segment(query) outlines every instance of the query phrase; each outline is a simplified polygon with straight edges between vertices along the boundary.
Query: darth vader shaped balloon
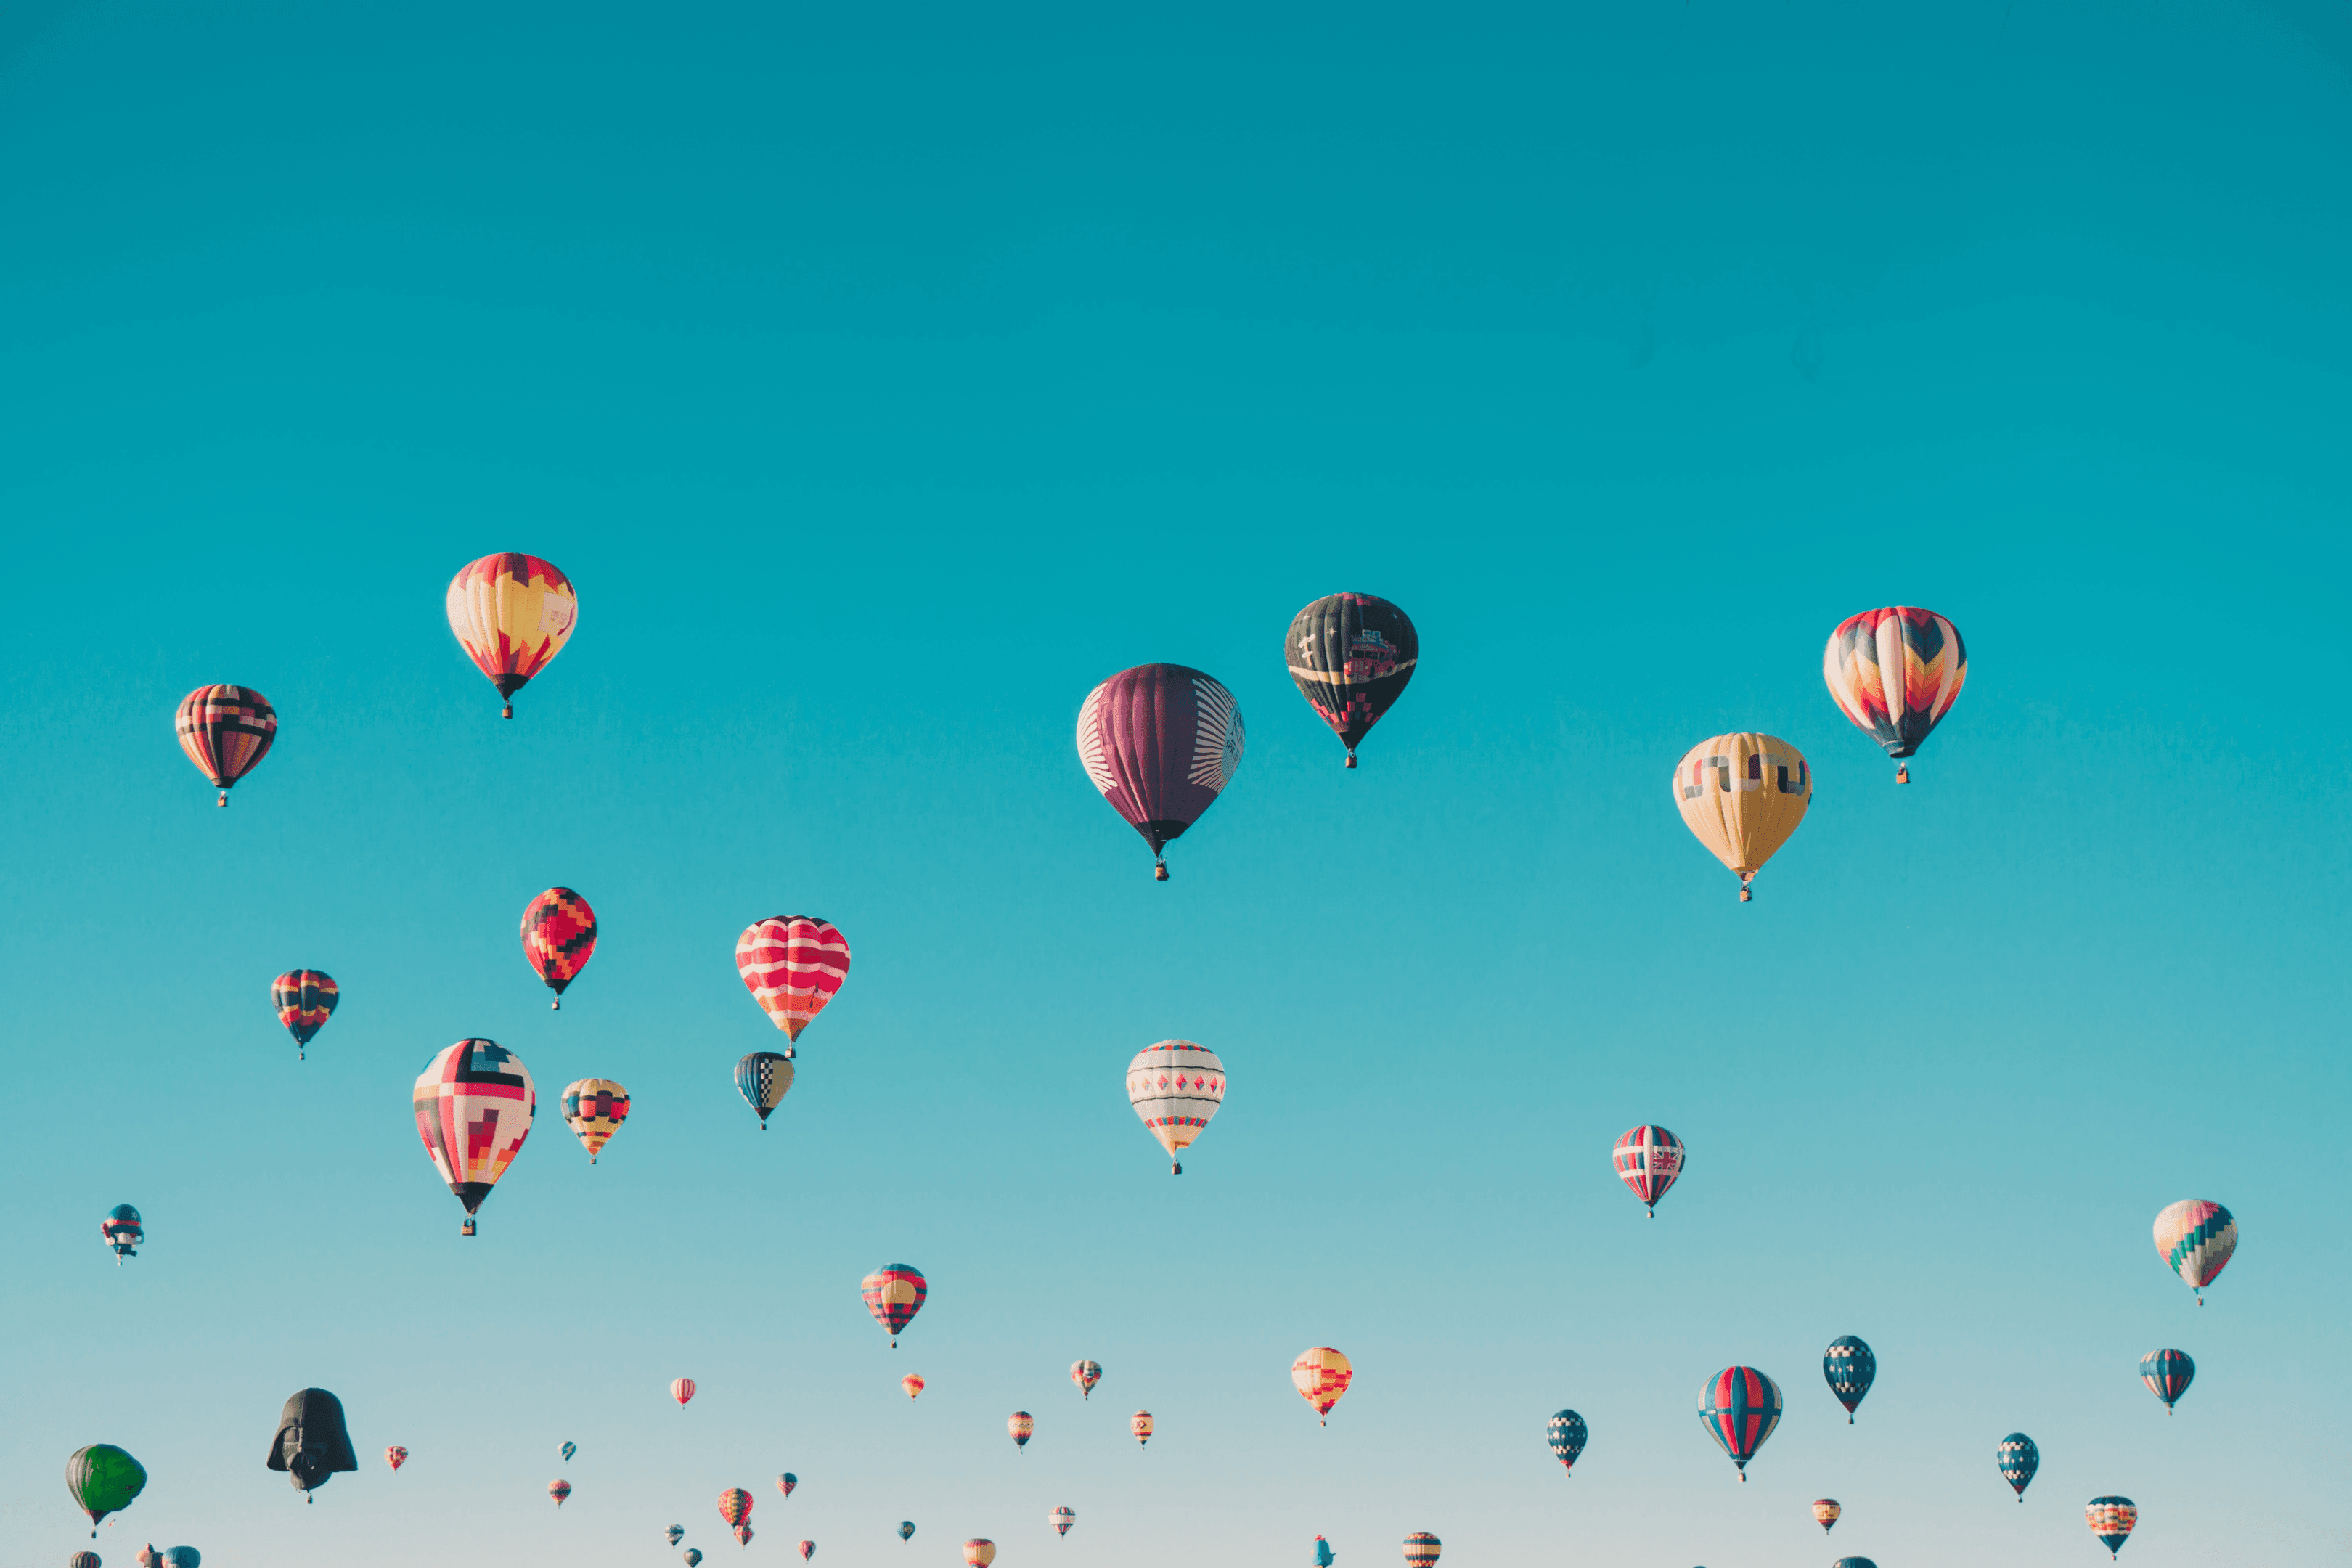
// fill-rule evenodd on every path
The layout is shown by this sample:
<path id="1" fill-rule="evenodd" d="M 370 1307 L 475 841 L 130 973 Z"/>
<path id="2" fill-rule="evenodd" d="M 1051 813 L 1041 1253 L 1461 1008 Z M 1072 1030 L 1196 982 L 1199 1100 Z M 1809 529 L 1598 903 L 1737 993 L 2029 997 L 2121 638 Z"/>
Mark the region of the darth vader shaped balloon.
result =
<path id="1" fill-rule="evenodd" d="M 268 1469 L 288 1473 L 292 1486 L 308 1494 L 327 1483 L 336 1472 L 356 1471 L 358 1465 L 339 1397 L 321 1388 L 305 1388 L 287 1400 L 267 1463 Z"/>

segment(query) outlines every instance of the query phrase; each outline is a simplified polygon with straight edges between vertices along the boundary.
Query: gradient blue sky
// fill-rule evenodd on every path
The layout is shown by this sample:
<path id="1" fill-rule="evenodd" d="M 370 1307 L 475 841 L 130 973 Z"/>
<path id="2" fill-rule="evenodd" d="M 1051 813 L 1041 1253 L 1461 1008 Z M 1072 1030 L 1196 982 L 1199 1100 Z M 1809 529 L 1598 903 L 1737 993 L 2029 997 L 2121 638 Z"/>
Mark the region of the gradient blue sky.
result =
<path id="1" fill-rule="evenodd" d="M 71 1448 L 122 1443 L 153 1477 L 100 1550 L 193 1542 L 219 1568 L 666 1563 L 670 1521 L 719 1563 L 952 1568 L 964 1536 L 993 1536 L 1003 1568 L 1300 1567 L 1318 1531 L 1359 1568 L 1434 1530 L 1447 1564 L 2088 1564 L 2085 1499 L 2137 1498 L 2132 1565 L 2352 1562 L 2337 1360 L 2346 1291 L 2347 739 L 2331 695 L 2347 554 L 2352 25 L 2310 0 L 2055 4 L 1189 6 L 320 5 L 0 2 L 0 630 L 20 711 L 0 877 L 10 1111 L 0 1191 L 0 1529 L 9 1562 L 59 1563 L 87 1536 L 58 1480 Z M 1072 755 L 1076 707 L 1103 676 L 1155 658 L 1202 666 L 1237 692 L 1251 750 L 1161 885 Z M 1895 601 L 1953 616 L 1974 654 L 1968 692 L 1903 789 L 1821 688 L 1819 646 L 1843 616 Z M 439 1047 L 473 1033 L 515 1047 L 538 1077 L 543 1118 L 470 1242 L 414 1134 L 408 1085 Z M 1670 806 L 1667 770 L 1694 741 L 1735 727 L 1785 735 L 1814 763 L 1813 811 L 1745 906 Z M 1424 667 L 1352 774 L 1283 671 L 1287 617 L 1340 587 L 1394 596 L 1422 628 Z M 729 1081 L 736 1057 L 776 1041 L 731 968 L 740 927 L 790 910 L 836 920 L 856 963 L 765 1137 Z M 509 723 L 443 624 L 446 578 L 490 550 L 543 552 L 580 586 L 581 630 Z M 1234 1089 L 1179 1181 L 1122 1100 L 1129 1055 L 1173 1034 L 1222 1052 Z M 281 740 L 225 813 L 172 742 L 173 703 L 213 679 L 266 691 Z M 283 1397 L 314 1382 L 342 1394 L 367 1465 L 305 1506 L 262 1462 Z M 1742 1486 L 1693 1415 L 1703 1379 L 1736 1361 L 1778 1377 L 1790 1410 Z M 522 963 L 520 911 L 554 882 L 588 894 L 605 934 L 560 1015 Z M 2190 1194 L 2229 1203 L 2246 1239 L 2201 1312 L 2149 1246 L 2155 1211 Z M 1612 1174 L 1611 1141 L 1643 1120 L 1682 1134 L 1693 1164 L 1652 1224 Z M 593 1170 L 545 1098 L 589 1073 L 625 1081 L 636 1112 Z M 339 977 L 344 1005 L 302 1064 L 267 1005 L 270 976 L 306 963 Z M 931 1301 L 894 1355 L 856 1300 L 862 1273 L 901 1259 L 929 1272 Z M 1310 1343 L 1350 1353 L 1358 1384 L 1322 1431 L 1285 1375 Z M 1880 1383 L 1850 1428 L 1817 1373 L 1837 1333 L 1876 1346 Z M 2200 1377 L 2170 1420 L 2134 1374 L 2155 1346 L 2190 1351 Z M 1993 1472 L 1995 1441 L 2022 1426 L 2045 1457 L 2022 1508 Z M 147 1214 L 150 1248 L 118 1271 L 95 1227 L 121 1200 Z M 711 1500 L 739 1483 L 759 1495 L 748 1553 L 724 1541 Z M 1561 1405 L 1593 1430 L 1572 1481 L 1541 1441 Z M 1803 1505 L 1826 1493 L 1848 1514 L 1824 1543 Z M 1093 1404 L 1065 1380 L 1078 1356 L 1108 1368 Z"/>

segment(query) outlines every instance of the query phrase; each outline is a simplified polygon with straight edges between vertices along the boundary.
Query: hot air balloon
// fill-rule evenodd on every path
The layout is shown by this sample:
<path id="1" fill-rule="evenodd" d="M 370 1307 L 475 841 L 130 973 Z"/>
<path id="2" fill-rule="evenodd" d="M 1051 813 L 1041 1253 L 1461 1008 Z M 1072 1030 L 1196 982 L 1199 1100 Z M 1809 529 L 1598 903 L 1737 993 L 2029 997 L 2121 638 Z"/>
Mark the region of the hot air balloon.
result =
<path id="1" fill-rule="evenodd" d="M 594 1164 L 603 1147 L 620 1129 L 630 1111 L 628 1091 L 617 1081 L 593 1078 L 576 1080 L 564 1088 L 561 1102 L 562 1116 Z"/>
<path id="2" fill-rule="evenodd" d="M 484 556 L 464 567 L 449 584 L 445 605 L 451 629 L 467 654 L 506 700 L 501 717 L 512 718 L 511 696 L 538 673 L 560 652 L 575 628 L 578 610 L 576 592 L 563 574 L 550 563 L 528 554 L 509 552 Z"/>
<path id="3" fill-rule="evenodd" d="M 1832 1342 L 1823 1357 L 1823 1374 L 1832 1391 L 1848 1411 L 1850 1425 L 1853 1424 L 1853 1413 L 1869 1390 L 1875 1376 L 1875 1358 L 1869 1346 L 1856 1336 L 1845 1335 Z"/>
<path id="4" fill-rule="evenodd" d="M 117 1255 L 119 1268 L 123 1258 L 137 1256 L 137 1247 L 144 1242 L 143 1224 L 139 1211 L 130 1204 L 117 1205 L 101 1221 L 101 1235 L 104 1241 Z"/>
<path id="5" fill-rule="evenodd" d="M 1672 794 L 1688 829 L 1741 880 L 1740 900 L 1749 901 L 1753 877 L 1794 831 L 1804 816 L 1811 794 L 1809 766 L 1801 753 L 1787 742 L 1764 734 L 1738 732 L 1707 738 L 1691 750 L 1675 767 L 1671 783 Z"/>
<path id="6" fill-rule="evenodd" d="M 669 1387 L 670 1395 L 677 1405 L 683 1407 L 695 1396 L 698 1385 L 692 1378 L 680 1377 L 674 1380 Z"/>
<path id="7" fill-rule="evenodd" d="M 567 1440 L 561 1445 L 560 1451 L 561 1458 L 567 1462 L 573 1458 L 576 1452 L 576 1446 L 573 1442 Z"/>
<path id="8" fill-rule="evenodd" d="M 572 1492 L 572 1488 L 567 1480 L 559 1479 L 550 1482 L 547 1488 L 548 1493 L 559 1510 Z"/>
<path id="9" fill-rule="evenodd" d="M 2164 1404 L 2169 1415 L 2178 1399 L 2187 1392 L 2195 1375 L 2195 1364 L 2187 1352 L 2170 1348 L 2149 1352 L 2139 1363 L 2139 1373 L 2143 1382 Z"/>
<path id="10" fill-rule="evenodd" d="M 987 1568 L 995 1560 L 996 1549 L 992 1542 L 983 1539 L 972 1539 L 965 1542 L 962 1548 L 964 1560 L 969 1568 Z"/>
<path id="11" fill-rule="evenodd" d="M 1089 1360 L 1082 1360 L 1074 1363 L 1070 1372 L 1071 1381 L 1081 1389 L 1082 1398 L 1089 1398 L 1091 1390 L 1102 1376 L 1102 1369 L 1098 1363 Z"/>
<path id="12" fill-rule="evenodd" d="M 799 1551 L 804 1562 L 810 1561 L 813 1557 L 816 1547 L 813 1541 L 803 1540 L 799 1544 Z"/>
<path id="13" fill-rule="evenodd" d="M 891 1346 L 895 1349 L 897 1337 L 919 1311 L 928 1295 L 927 1280 L 919 1270 L 909 1265 L 892 1263 L 866 1276 L 861 1283 L 862 1297 L 871 1315 L 891 1336 Z"/>
<path id="14" fill-rule="evenodd" d="M 1139 1052 L 1127 1069 L 1127 1086 L 1132 1108 L 1171 1157 L 1171 1173 L 1181 1174 L 1181 1153 L 1195 1141 L 1216 1113 L 1225 1092 L 1226 1074 L 1219 1058 L 1205 1047 L 1188 1040 L 1170 1038 Z"/>
<path id="15" fill-rule="evenodd" d="M 735 1082 L 740 1093 L 758 1114 L 762 1132 L 766 1128 L 769 1117 L 791 1088 L 795 1077 L 794 1064 L 783 1055 L 759 1050 L 740 1058 L 735 1070 Z"/>
<path id="16" fill-rule="evenodd" d="M 1153 1416 L 1149 1411 L 1139 1410 L 1130 1417 L 1130 1429 L 1140 1446 L 1147 1444 L 1154 1431 Z"/>
<path id="17" fill-rule="evenodd" d="M 1124 670 L 1097 686 L 1083 702 L 1076 728 L 1077 751 L 1087 776 L 1117 812 L 1141 835 L 1155 854 L 1155 879 L 1167 880 L 1164 847 L 1189 828 L 1228 784 L 1244 752 L 1244 725 L 1232 692 L 1210 676 L 1181 665 L 1152 664 Z"/>
<path id="18" fill-rule="evenodd" d="M 1874 1561 L 1864 1557 L 1847 1557 L 1837 1560 L 1832 1568 L 1877 1568 Z"/>
<path id="19" fill-rule="evenodd" d="M 2106 1496 L 2095 1499 L 2085 1507 L 2086 1521 L 2093 1533 L 2111 1551 L 2111 1560 L 2118 1555 L 2120 1547 L 2135 1529 L 2137 1517 L 2137 1506 L 2128 1499 L 2117 1496 Z"/>
<path id="20" fill-rule="evenodd" d="M 697 1568 L 703 1560 L 703 1555 L 698 1549 L 688 1548 L 682 1554 L 682 1559 L 688 1568 Z"/>
<path id="21" fill-rule="evenodd" d="M 1330 1568 L 1337 1555 L 1329 1546 L 1324 1537 L 1318 1535 L 1316 1539 L 1312 1559 L 1315 1568 Z"/>
<path id="22" fill-rule="evenodd" d="M 1406 688 L 1417 666 L 1418 642 L 1414 627 L 1401 607 L 1374 595 L 1341 593 L 1320 598 L 1297 613 L 1285 637 L 1288 670 L 1303 696 L 1344 742 L 1347 768 L 1356 768 L 1356 747 Z"/>
<path id="23" fill-rule="evenodd" d="M 1588 1439 L 1587 1425 L 1580 1414 L 1571 1409 L 1564 1409 L 1556 1413 L 1547 1423 L 1547 1441 L 1552 1454 L 1572 1476 L 1572 1465 L 1584 1449 Z"/>
<path id="24" fill-rule="evenodd" d="M 2231 1213 L 2219 1204 L 2201 1200 L 2181 1200 L 2167 1206 L 2158 1216 L 2154 1227 L 2155 1246 L 2168 1266 L 2196 1290 L 2199 1306 L 2202 1304 L 2201 1288 L 2211 1282 L 2230 1261 L 2237 1243 L 2237 1229 Z"/>
<path id="25" fill-rule="evenodd" d="M 299 969 L 280 974 L 272 984 L 272 999 L 279 1020 L 298 1042 L 298 1059 L 307 1059 L 307 1044 L 329 1020 L 339 1001 L 338 984 L 320 970 Z"/>
<path id="26" fill-rule="evenodd" d="M 582 895 L 568 888 L 552 887 L 533 898 L 526 908 L 520 924 L 520 936 L 528 962 L 555 995 L 551 1009 L 560 1010 L 560 997 L 593 956 L 599 930 L 593 910 Z"/>
<path id="27" fill-rule="evenodd" d="M 1997 1462 L 2002 1478 L 2011 1485 L 2021 1505 L 2023 1493 L 2038 1470 L 2039 1461 L 2038 1448 L 2031 1437 L 2021 1432 L 2014 1432 L 2002 1438 L 1997 1449 Z"/>
<path id="28" fill-rule="evenodd" d="M 796 1476 L 788 1471 L 777 1477 L 776 1484 L 779 1491 L 784 1498 L 789 1498 L 799 1483 Z"/>
<path id="29" fill-rule="evenodd" d="M 765 919 L 747 928 L 738 940 L 736 960 L 741 980 L 773 1023 L 789 1036 L 785 1057 L 793 1057 L 798 1037 L 843 985 L 851 963 L 850 948 L 841 931 L 821 917 L 796 915 Z"/>
<path id="30" fill-rule="evenodd" d="M 916 1531 L 916 1527 L 911 1521 L 902 1521 L 898 1528 L 898 1531 L 904 1542 L 909 1540 Z"/>
<path id="31" fill-rule="evenodd" d="M 260 762 L 273 744 L 278 723 L 273 708 L 258 691 L 235 685 L 220 684 L 200 687 L 184 697 L 176 712 L 175 730 L 183 751 L 219 792 L 218 806 L 228 805 L 228 791 Z"/>
<path id="32" fill-rule="evenodd" d="M 142 1466 L 126 1451 L 113 1445 L 99 1444 L 79 1449 L 68 1458 L 67 1480 L 70 1495 L 92 1522 L 91 1539 L 96 1539 L 96 1526 L 109 1514 L 127 1508 L 144 1488 L 148 1479 Z"/>
<path id="33" fill-rule="evenodd" d="M 909 1373 L 900 1379 L 900 1383 L 902 1389 L 910 1400 L 917 1398 L 927 1385 L 925 1381 L 920 1375 Z"/>
<path id="34" fill-rule="evenodd" d="M 161 1554 L 160 1563 L 163 1568 L 200 1568 L 201 1554 L 194 1547 L 181 1545 L 168 1549 Z"/>
<path id="35" fill-rule="evenodd" d="M 751 1512 L 753 1501 L 752 1494 L 745 1489 L 733 1488 L 721 1491 L 717 1500 L 717 1507 L 722 1521 L 730 1527 L 740 1526 L 747 1521 Z"/>
<path id="36" fill-rule="evenodd" d="M 1958 698 L 1966 676 L 1967 658 L 1964 642 L 1952 622 L 1930 611 L 1906 605 L 1865 611 L 1841 623 L 1829 638 L 1823 656 L 1823 677 L 1832 695 L 1843 714 L 1898 761 L 1897 783 L 1908 783 L 1907 768 L 1898 760 L 1911 757 Z"/>
<path id="37" fill-rule="evenodd" d="M 384 1458 L 390 1468 L 396 1473 L 408 1458 L 408 1451 L 404 1447 L 395 1445 L 387 1447 L 384 1452 Z"/>
<path id="38" fill-rule="evenodd" d="M 1026 1411 L 1015 1411 L 1008 1419 L 1008 1432 L 1016 1445 L 1016 1453 L 1024 1450 L 1034 1433 L 1034 1418 Z"/>
<path id="39" fill-rule="evenodd" d="M 667 1529 L 666 1533 L 669 1542 L 674 1548 L 681 1541 L 685 1533 L 683 1527 L 674 1524 Z"/>
<path id="40" fill-rule="evenodd" d="M 747 1546 L 754 1532 L 752 1527 L 747 1522 L 734 1526 L 732 1532 L 741 1546 Z"/>
<path id="41" fill-rule="evenodd" d="M 1837 1500 L 1830 1499 L 1816 1500 L 1811 1506 L 1813 1517 L 1827 1534 L 1831 1531 L 1842 1514 L 1842 1508 Z"/>
<path id="42" fill-rule="evenodd" d="M 1407 1536 L 1402 1542 L 1402 1552 L 1406 1568 L 1434 1568 L 1442 1550 L 1442 1542 L 1434 1534 L 1425 1531 L 1418 1531 Z"/>
<path id="43" fill-rule="evenodd" d="M 1075 1523 L 1076 1517 L 1073 1510 L 1064 1506 L 1054 1509 L 1049 1515 L 1049 1523 L 1060 1537 L 1065 1537 Z"/>
<path id="44" fill-rule="evenodd" d="M 1650 1218 L 1654 1218 L 1654 1206 L 1680 1175 L 1685 1161 L 1685 1147 L 1674 1134 L 1661 1127 L 1644 1125 L 1633 1128 L 1621 1136 L 1614 1146 L 1613 1158 L 1620 1179 L 1644 1203 Z"/>
<path id="45" fill-rule="evenodd" d="M 1296 1358 L 1290 1370 L 1295 1387 L 1322 1418 L 1319 1424 L 1328 1426 L 1328 1414 L 1344 1394 L 1352 1380 L 1352 1365 L 1343 1353 L 1330 1347 L 1309 1347 Z"/>
<path id="46" fill-rule="evenodd" d="M 357 1457 L 348 1433 L 343 1407 L 338 1396 L 323 1389 L 312 1387 L 298 1391 L 285 1402 L 266 1468 L 288 1474 L 290 1486 L 306 1494 L 306 1502 L 315 1502 L 314 1490 L 329 1483 L 333 1474 L 357 1471 Z"/>
<path id="47" fill-rule="evenodd" d="M 436 1167 L 466 1210 L 461 1235 L 476 1235 L 476 1213 L 520 1152 L 535 1117 L 535 1088 L 527 1068 L 513 1053 L 485 1038 L 462 1039 L 436 1055 L 415 1083 L 412 1100 L 419 1133 Z"/>
<path id="48" fill-rule="evenodd" d="M 102 1568 L 102 1561 L 98 1554 L 85 1551 L 73 1553 L 68 1560 L 68 1568 Z"/>
<path id="49" fill-rule="evenodd" d="M 1782 1411 L 1782 1394 L 1772 1380 L 1754 1368 L 1734 1365 L 1712 1376 L 1703 1390 L 1700 1415 L 1707 1429 L 1738 1468 L 1743 1482 L 1745 1467 L 1777 1425 Z"/>

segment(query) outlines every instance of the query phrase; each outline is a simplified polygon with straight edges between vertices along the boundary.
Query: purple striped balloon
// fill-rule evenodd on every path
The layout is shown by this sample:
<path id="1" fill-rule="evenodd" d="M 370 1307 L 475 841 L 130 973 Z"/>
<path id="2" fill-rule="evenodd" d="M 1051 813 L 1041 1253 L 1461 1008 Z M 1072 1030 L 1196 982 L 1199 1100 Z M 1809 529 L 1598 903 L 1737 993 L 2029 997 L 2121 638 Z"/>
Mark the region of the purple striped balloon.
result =
<path id="1" fill-rule="evenodd" d="M 1141 835 L 1156 855 L 1155 878 L 1167 880 L 1163 847 L 1191 826 L 1229 783 L 1244 752 L 1244 725 L 1232 693 L 1213 678 L 1188 667 L 1155 663 L 1122 671 L 1093 689 L 1081 708 L 1076 738 L 1080 759 L 1091 781 L 1118 814 Z"/>

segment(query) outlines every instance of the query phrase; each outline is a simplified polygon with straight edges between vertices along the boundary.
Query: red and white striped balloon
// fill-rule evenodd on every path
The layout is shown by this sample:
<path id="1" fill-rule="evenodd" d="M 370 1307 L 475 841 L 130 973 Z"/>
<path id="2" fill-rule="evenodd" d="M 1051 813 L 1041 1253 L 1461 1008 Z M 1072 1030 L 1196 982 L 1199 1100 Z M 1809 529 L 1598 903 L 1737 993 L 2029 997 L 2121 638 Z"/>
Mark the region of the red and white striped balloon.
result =
<path id="1" fill-rule="evenodd" d="M 735 952 L 740 975 L 756 1001 L 793 1042 L 825 1006 L 843 984 L 851 963 L 850 949 L 840 930 L 820 917 L 796 915 L 766 919 L 744 930 Z"/>

